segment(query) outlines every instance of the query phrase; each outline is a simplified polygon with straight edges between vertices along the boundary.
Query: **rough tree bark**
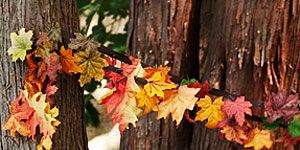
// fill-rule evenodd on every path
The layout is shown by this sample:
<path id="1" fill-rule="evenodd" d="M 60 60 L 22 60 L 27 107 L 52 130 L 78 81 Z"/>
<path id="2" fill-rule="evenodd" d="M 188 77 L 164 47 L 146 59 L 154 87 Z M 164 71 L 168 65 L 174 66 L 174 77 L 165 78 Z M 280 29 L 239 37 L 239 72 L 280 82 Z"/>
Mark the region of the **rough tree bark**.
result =
<path id="1" fill-rule="evenodd" d="M 147 64 L 154 65 L 169 63 L 176 75 L 194 77 L 199 69 L 199 79 L 209 81 L 212 87 L 221 89 L 239 95 L 245 95 L 253 104 L 255 108 L 255 114 L 261 115 L 263 102 L 270 91 L 283 90 L 289 93 L 300 93 L 300 86 L 299 82 L 300 76 L 299 70 L 300 56 L 300 14 L 300 0 L 253 0 L 249 1 L 239 0 L 176 0 L 172 1 L 146 0 L 131 0 L 131 12 L 128 42 L 130 54 L 139 55 Z M 242 147 L 220 138 L 218 131 L 205 128 L 203 123 L 198 123 L 194 125 L 184 122 L 176 129 L 173 123 L 164 124 L 164 122 L 155 120 L 156 114 L 151 114 L 151 116 L 142 118 L 137 124 L 137 128 L 126 131 L 122 138 L 121 149 L 202 149 L 241 149 Z M 283 149 L 282 145 L 276 144 L 273 149 Z"/>
<path id="2" fill-rule="evenodd" d="M 198 16 L 195 14 L 199 14 L 199 1 L 195 0 L 166 1 L 156 0 L 132 0 L 130 6 L 131 15 L 130 15 L 128 43 L 131 55 L 141 57 L 143 62 L 153 66 L 160 65 L 167 65 L 172 67 L 172 73 L 178 76 L 187 78 L 198 77 L 198 31 Z M 181 150 L 188 149 L 191 141 L 193 125 L 184 120 L 178 128 L 172 121 L 156 120 L 157 113 L 153 113 L 148 116 L 141 118 L 136 128 L 125 131 L 124 135 L 122 136 L 121 149 L 128 149 L 132 150 L 137 149 L 172 149 L 176 148 Z"/>
<path id="3" fill-rule="evenodd" d="M 1 65 L 0 70 L 0 88 L 1 94 L 0 98 L 1 110 L 1 124 L 5 123 L 5 119 L 8 115 L 9 102 L 19 95 L 19 90 L 22 86 L 22 77 L 24 74 L 26 67 L 25 63 L 12 63 L 11 58 L 6 52 L 10 45 L 10 32 L 17 31 L 22 27 L 33 30 L 36 36 L 41 31 L 47 31 L 56 26 L 61 27 L 63 40 L 65 43 L 72 35 L 72 33 L 79 30 L 79 23 L 76 4 L 76 0 L 60 0 L 56 1 L 48 0 L 0 0 L 0 61 Z M 83 93 L 75 77 L 69 77 L 63 76 L 58 79 L 57 83 L 59 90 L 55 97 L 56 103 L 60 111 L 58 119 L 62 122 L 53 138 L 53 149 L 68 149 L 72 150 L 77 149 L 87 149 L 87 141 L 85 129 Z M 9 132 L 5 131 L 1 131 L 1 136 L 0 149 L 35 149 L 36 142 L 34 142 L 30 139 L 19 137 L 15 140 L 9 136 Z"/>

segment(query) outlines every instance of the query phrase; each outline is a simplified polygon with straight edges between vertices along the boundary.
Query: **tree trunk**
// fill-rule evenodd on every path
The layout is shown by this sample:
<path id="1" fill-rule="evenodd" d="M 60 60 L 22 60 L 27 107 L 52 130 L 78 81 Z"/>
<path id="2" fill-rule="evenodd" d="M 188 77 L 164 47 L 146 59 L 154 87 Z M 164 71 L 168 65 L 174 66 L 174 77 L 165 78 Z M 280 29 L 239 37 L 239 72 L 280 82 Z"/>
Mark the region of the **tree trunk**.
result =
<path id="1" fill-rule="evenodd" d="M 128 42 L 130 54 L 139 54 L 148 65 L 156 65 L 169 63 L 172 67 L 174 73 L 183 77 L 195 77 L 199 69 L 199 80 L 208 80 L 212 87 L 221 89 L 239 95 L 245 95 L 253 104 L 255 108 L 254 113 L 258 115 L 262 115 L 263 102 L 270 91 L 283 90 L 289 93 L 300 93 L 300 86 L 299 82 L 300 76 L 299 70 L 300 62 L 300 21 L 299 14 L 300 0 L 253 0 L 249 1 L 239 0 L 226 1 L 222 0 L 175 0 L 171 2 L 154 0 L 131 0 L 131 12 Z M 173 123 L 155 120 L 157 114 L 152 114 L 141 119 L 138 123 L 137 128 L 126 131 L 122 138 L 121 149 L 202 149 L 240 149 L 243 147 L 220 138 L 218 131 L 205 128 L 203 123 L 190 124 L 185 121 L 176 129 Z M 273 149 L 283 149 L 282 145 L 276 144 Z"/>
<path id="2" fill-rule="evenodd" d="M 36 36 L 41 31 L 49 31 L 51 28 L 59 26 L 62 31 L 63 42 L 67 42 L 70 37 L 72 37 L 72 33 L 79 30 L 79 23 L 76 4 L 76 0 L 53 1 L 49 0 L 26 0 L 22 1 L 18 0 L 0 0 L 0 50 L 0 60 L 1 64 L 0 71 L 0 87 L 1 95 L 0 99 L 1 105 L 1 124 L 5 123 L 5 119 L 9 114 L 9 102 L 14 99 L 19 95 L 19 91 L 22 87 L 22 77 L 24 74 L 26 67 L 25 63 L 12 63 L 11 58 L 6 52 L 10 45 L 10 32 L 18 31 L 22 27 L 33 30 Z M 59 88 L 59 90 L 55 97 L 55 101 L 60 111 L 59 119 L 61 123 L 53 138 L 53 149 L 68 149 L 72 150 L 77 149 L 87 149 L 87 139 L 85 130 L 84 109 L 83 92 L 78 83 L 76 77 L 70 77 L 65 76 L 59 77 L 56 84 Z M 35 149 L 36 143 L 29 139 L 18 136 L 16 140 L 9 136 L 9 131 L 1 131 L 1 136 L 0 149 Z"/>
<path id="3" fill-rule="evenodd" d="M 160 65 L 167 65 L 172 67 L 172 73 L 178 76 L 187 78 L 198 77 L 198 34 L 199 30 L 198 25 L 199 22 L 197 14 L 199 14 L 199 0 L 193 0 L 168 1 L 154 0 L 147 1 L 141 0 L 132 0 L 130 6 L 131 15 L 130 15 L 128 43 L 131 55 L 141 57 L 143 62 L 153 66 Z M 156 120 L 157 113 L 151 113 L 151 114 L 140 119 L 136 128 L 132 128 L 124 132 L 121 141 L 121 149 L 128 149 L 132 150 L 139 149 L 180 149 L 178 150 L 188 149 L 191 141 L 193 125 L 184 120 L 178 128 L 172 121 Z"/>

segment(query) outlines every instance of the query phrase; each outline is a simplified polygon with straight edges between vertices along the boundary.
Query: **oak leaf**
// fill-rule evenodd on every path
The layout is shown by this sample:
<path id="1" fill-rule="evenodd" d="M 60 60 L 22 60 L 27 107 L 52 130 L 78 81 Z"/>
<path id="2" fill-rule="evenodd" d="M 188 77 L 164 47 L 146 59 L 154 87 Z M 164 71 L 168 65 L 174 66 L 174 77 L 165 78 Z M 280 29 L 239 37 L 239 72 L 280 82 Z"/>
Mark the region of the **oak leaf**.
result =
<path id="1" fill-rule="evenodd" d="M 70 49 L 68 49 L 66 50 L 63 45 L 60 50 L 60 61 L 62 66 L 62 70 L 69 75 L 72 75 L 72 73 L 76 73 L 81 72 L 81 68 L 79 66 L 78 67 L 76 63 L 79 61 L 78 58 L 74 57 L 73 54 L 72 50 Z"/>
<path id="2" fill-rule="evenodd" d="M 205 98 L 202 98 L 195 104 L 202 109 L 196 113 L 196 117 L 195 120 L 203 121 L 207 119 L 208 119 L 208 122 L 206 123 L 206 127 L 211 128 L 215 128 L 219 125 L 217 124 L 222 121 L 224 117 L 224 112 L 222 112 L 221 107 L 223 106 L 224 102 L 222 101 L 223 97 L 219 97 L 214 100 L 214 102 L 212 102 L 212 99 L 208 96 L 206 94 Z"/>
<path id="3" fill-rule="evenodd" d="M 283 120 L 289 121 L 291 120 L 293 116 L 299 113 L 299 109 L 297 108 L 298 102 L 298 95 L 291 95 L 287 96 L 287 94 L 281 91 L 277 93 L 278 94 L 273 93 L 269 96 L 266 103 L 265 104 L 265 109 L 268 117 L 268 121 L 271 122 L 272 122 L 282 117 L 285 119 Z"/>
<path id="4" fill-rule="evenodd" d="M 177 125 L 179 125 L 183 117 L 184 113 L 186 109 L 192 110 L 198 98 L 194 96 L 199 92 L 200 89 L 198 88 L 188 88 L 187 85 L 183 85 L 178 88 L 178 90 L 165 90 L 165 96 L 163 102 L 161 102 L 158 106 L 158 119 L 163 118 L 167 118 L 167 116 L 171 113 L 173 121 L 175 120 Z"/>
<path id="5" fill-rule="evenodd" d="M 82 87 L 87 83 L 89 83 L 92 79 L 96 79 L 94 80 L 99 81 L 100 83 L 104 76 L 104 72 L 103 67 L 105 67 L 108 65 L 105 59 L 101 58 L 100 54 L 98 51 L 94 51 L 86 50 L 84 51 L 80 51 L 75 54 L 75 56 L 78 60 L 77 64 L 81 69 L 82 72 L 81 73 L 79 81 L 80 82 L 80 86 Z"/>
<path id="6" fill-rule="evenodd" d="M 50 104 L 45 101 L 46 99 L 46 95 L 41 93 L 37 93 L 35 94 L 30 98 L 27 91 L 25 90 L 24 89 L 23 93 L 28 101 L 30 107 L 34 109 L 34 112 L 30 119 L 27 121 L 30 125 L 30 132 L 29 136 L 33 138 L 36 132 L 36 127 L 39 126 L 40 131 L 43 135 L 41 142 L 45 149 L 49 149 L 51 148 L 51 144 L 49 144 L 49 139 L 48 141 L 42 140 L 47 138 L 51 138 L 54 133 L 56 132 L 56 127 L 61 123 L 55 118 L 59 115 L 59 110 L 55 107 L 51 109 Z M 43 143 L 46 142 L 48 143 Z"/>
<path id="7" fill-rule="evenodd" d="M 18 33 L 20 35 L 16 35 L 18 34 L 14 32 L 10 34 L 11 42 L 12 46 L 7 51 L 9 55 L 12 55 L 12 61 L 16 61 L 17 59 L 21 59 L 19 60 L 23 61 L 25 60 L 26 52 L 26 51 L 31 49 L 32 43 L 31 39 L 33 35 L 33 32 L 31 31 L 25 32 L 25 28 L 21 28 Z"/>
<path id="8" fill-rule="evenodd" d="M 249 141 L 249 142 L 244 145 L 245 148 L 254 147 L 254 150 L 260 150 L 264 148 L 264 147 L 268 148 L 272 148 L 271 147 L 273 143 L 271 139 L 271 134 L 269 130 L 260 130 L 257 128 L 255 128 L 253 132 L 253 136 L 254 135 Z"/>
<path id="9" fill-rule="evenodd" d="M 23 120 L 28 120 L 34 111 L 29 105 L 28 100 L 27 102 L 24 95 L 21 91 L 21 95 L 11 102 L 11 104 L 9 107 L 10 112 L 11 114 L 6 120 L 6 122 L 2 127 L 3 130 L 10 130 L 10 133 L 12 137 L 15 137 L 15 132 L 17 132 L 23 136 L 28 136 L 30 133 L 30 125 Z"/>
<path id="10" fill-rule="evenodd" d="M 252 115 L 252 111 L 251 111 L 250 107 L 252 107 L 252 104 L 250 102 L 246 101 L 244 96 L 239 96 L 241 97 L 236 97 L 238 98 L 234 101 L 228 100 L 225 101 L 223 106 L 222 107 L 223 112 L 225 112 L 229 118 L 232 118 L 234 116 L 235 119 L 239 126 L 243 126 L 243 125 L 245 121 L 245 114 Z"/>

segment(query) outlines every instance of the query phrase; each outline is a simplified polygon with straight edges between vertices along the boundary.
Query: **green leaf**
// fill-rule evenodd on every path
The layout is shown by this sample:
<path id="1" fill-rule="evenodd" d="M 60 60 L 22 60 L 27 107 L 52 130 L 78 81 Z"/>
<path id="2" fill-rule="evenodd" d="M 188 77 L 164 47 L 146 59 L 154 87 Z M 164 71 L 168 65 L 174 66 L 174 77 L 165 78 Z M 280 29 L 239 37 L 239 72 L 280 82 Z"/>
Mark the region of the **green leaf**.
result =
<path id="1" fill-rule="evenodd" d="M 31 39 L 33 35 L 33 32 L 31 31 L 25 32 L 25 28 L 23 28 L 18 31 L 19 35 L 16 35 L 18 34 L 14 32 L 10 34 L 12 46 L 7 51 L 9 55 L 12 55 L 12 60 L 15 61 L 18 59 L 22 60 L 20 61 L 25 61 L 26 51 L 31 49 L 32 42 Z"/>
<path id="2" fill-rule="evenodd" d="M 282 118 L 278 119 L 275 121 L 271 123 L 267 122 L 267 119 L 265 118 L 261 119 L 263 120 L 263 124 L 262 124 L 265 129 L 269 130 L 273 130 L 277 128 L 282 124 L 283 124 L 283 119 Z"/>
<path id="3" fill-rule="evenodd" d="M 292 137 L 296 137 L 300 136 L 300 122 L 298 121 L 295 120 L 291 121 L 288 125 L 288 130 Z"/>
<path id="4" fill-rule="evenodd" d="M 199 82 L 195 79 L 193 78 L 189 80 L 183 79 L 180 84 L 182 86 L 183 85 L 187 85 L 191 83 L 194 83 Z"/>

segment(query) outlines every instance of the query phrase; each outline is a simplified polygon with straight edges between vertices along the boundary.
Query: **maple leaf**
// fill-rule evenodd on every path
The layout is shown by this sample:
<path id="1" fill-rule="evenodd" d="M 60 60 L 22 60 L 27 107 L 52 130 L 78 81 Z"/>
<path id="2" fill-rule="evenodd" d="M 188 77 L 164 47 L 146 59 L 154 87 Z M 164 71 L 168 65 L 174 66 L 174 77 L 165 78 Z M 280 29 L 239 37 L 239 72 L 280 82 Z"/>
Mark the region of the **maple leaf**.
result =
<path id="1" fill-rule="evenodd" d="M 139 115 L 142 110 L 141 109 L 137 107 L 136 101 L 135 94 L 141 91 L 140 87 L 139 87 L 135 81 L 135 77 L 143 77 L 145 72 L 142 67 L 140 63 L 140 60 L 134 60 L 132 65 L 122 65 L 121 67 L 123 71 L 123 75 L 111 72 L 107 72 L 106 75 L 112 77 L 109 84 L 106 87 L 113 89 L 115 88 L 115 91 L 109 96 L 103 99 L 102 102 L 106 107 L 105 112 L 108 114 L 114 110 L 113 115 L 112 113 L 113 122 L 114 124 L 119 123 L 119 129 L 122 133 L 124 129 L 128 127 L 129 123 L 135 126 L 135 122 L 138 120 L 137 116 Z"/>
<path id="2" fill-rule="evenodd" d="M 167 74 L 170 72 L 171 68 L 170 67 L 158 66 L 160 67 L 155 68 L 157 67 L 149 67 L 145 68 L 145 70 L 147 74 L 145 74 L 144 78 L 151 78 L 149 77 L 153 76 L 154 73 L 158 72 L 162 73 L 162 76 L 165 76 L 167 80 L 170 81 L 167 79 L 170 79 L 170 76 Z"/>
<path id="3" fill-rule="evenodd" d="M 36 50 L 35 48 L 34 53 L 35 57 L 39 57 L 45 60 L 48 65 L 49 63 L 49 61 L 51 53 L 55 48 L 55 44 L 54 42 L 49 40 L 48 35 L 48 33 L 44 32 L 43 31 L 40 35 L 40 36 L 36 43 Z"/>
<path id="4" fill-rule="evenodd" d="M 208 122 L 206 123 L 206 127 L 211 128 L 215 128 L 219 125 L 217 124 L 222 121 L 224 117 L 224 112 L 222 112 L 221 107 L 223 106 L 224 102 L 222 101 L 223 97 L 219 97 L 214 100 L 214 102 L 212 102 L 212 99 L 208 96 L 206 94 L 205 98 L 202 98 L 195 104 L 202 109 L 196 113 L 196 117 L 195 120 L 203 121 L 207 119 L 208 119 Z"/>
<path id="5" fill-rule="evenodd" d="M 265 104 L 265 109 L 268 116 L 268 121 L 271 122 L 272 122 L 282 117 L 287 121 L 291 120 L 293 116 L 299 113 L 299 109 L 297 108 L 298 102 L 297 104 L 298 99 L 298 95 L 291 95 L 287 96 L 284 92 L 281 91 L 277 93 L 278 94 L 273 93 L 269 96 Z"/>
<path id="6" fill-rule="evenodd" d="M 62 66 L 62 70 L 69 75 L 72 75 L 72 73 L 76 73 L 81 72 L 81 68 L 79 66 L 78 67 L 76 63 L 79 61 L 78 58 L 74 57 L 73 58 L 72 51 L 73 50 L 69 49 L 65 50 L 64 46 L 62 46 L 60 50 L 61 58 L 60 56 L 60 61 Z"/>
<path id="7" fill-rule="evenodd" d="M 68 45 L 69 48 L 74 49 L 78 49 L 88 51 L 97 51 L 97 50 L 100 45 L 98 42 L 91 40 L 79 33 L 75 33 L 76 38 L 74 39 L 70 39 L 70 43 Z"/>
<path id="8" fill-rule="evenodd" d="M 113 93 L 111 93 L 111 95 L 104 97 L 102 98 L 104 99 L 100 99 L 101 103 L 102 104 L 106 106 L 104 111 L 105 111 L 106 114 L 108 114 L 114 110 L 120 103 L 123 99 L 123 95 L 125 92 L 127 78 L 124 76 L 120 74 L 113 72 L 110 71 L 105 73 L 107 75 L 104 75 L 110 79 L 109 83 L 104 88 L 115 89 Z"/>
<path id="9" fill-rule="evenodd" d="M 50 83 L 54 82 L 55 80 L 56 82 L 56 78 L 58 75 L 58 73 L 60 73 L 62 69 L 61 62 L 60 64 L 60 59 L 59 55 L 55 54 L 54 52 L 50 57 L 50 62 L 48 66 L 47 65 L 47 69 L 46 73 L 50 80 Z"/>
<path id="10" fill-rule="evenodd" d="M 234 141 L 240 144 L 243 144 L 243 141 L 248 139 L 245 133 L 242 129 L 242 128 L 238 126 L 234 127 L 229 126 L 225 126 L 225 128 L 224 126 L 220 132 L 224 134 L 225 134 L 225 138 L 230 141 Z"/>
<path id="11" fill-rule="evenodd" d="M 178 88 L 178 90 L 166 90 L 165 92 L 165 96 L 163 102 L 160 103 L 158 107 L 158 119 L 163 118 L 165 118 L 171 113 L 173 121 L 175 120 L 177 125 L 179 125 L 183 117 L 185 109 L 193 110 L 194 105 L 198 98 L 194 96 L 199 92 L 200 89 L 198 88 L 188 88 L 187 85 L 183 85 Z"/>
<path id="12" fill-rule="evenodd" d="M 135 128 L 135 122 L 139 120 L 138 119 L 137 116 L 143 111 L 137 107 L 136 102 L 135 96 L 133 91 L 126 91 L 124 95 L 123 100 L 116 109 L 112 116 L 114 124 L 119 123 L 119 129 L 121 133 L 128 127 L 129 123 L 131 123 Z"/>
<path id="13" fill-rule="evenodd" d="M 245 148 L 254 147 L 254 150 L 259 150 L 265 147 L 267 148 L 271 148 L 271 147 L 273 143 L 271 139 L 271 134 L 269 130 L 260 130 L 257 128 L 255 128 L 253 132 L 253 138 L 249 140 L 249 142 L 244 145 Z"/>
<path id="14" fill-rule="evenodd" d="M 241 126 L 244 124 L 245 120 L 245 116 L 244 114 L 252 115 L 252 111 L 251 111 L 250 107 L 252 107 L 252 104 L 250 102 L 246 101 L 244 96 L 239 96 L 241 97 L 236 97 L 238 98 L 234 101 L 228 100 L 225 101 L 223 106 L 222 107 L 223 112 L 225 112 L 229 118 L 232 118 L 234 115 L 234 117 L 240 127 Z"/>
<path id="15" fill-rule="evenodd" d="M 22 60 L 20 61 L 25 61 L 26 51 L 31 49 L 32 42 L 31 39 L 33 35 L 33 32 L 31 31 L 25 32 L 25 28 L 23 28 L 18 31 L 19 35 L 16 35 L 18 34 L 14 32 L 10 34 L 11 41 L 12 45 L 7 51 L 9 55 L 12 55 L 12 61 L 16 61 L 18 59 Z"/>
<path id="16" fill-rule="evenodd" d="M 58 91 L 58 87 L 54 85 L 51 85 L 51 83 L 48 83 L 46 87 L 45 93 L 47 97 L 46 96 L 46 101 L 50 103 L 50 104 L 54 104 L 54 100 L 50 97 L 52 96 Z"/>
<path id="17" fill-rule="evenodd" d="M 2 126 L 2 130 L 10 130 L 10 133 L 12 137 L 15 137 L 15 132 L 17 132 L 23 136 L 28 136 L 30 133 L 30 125 L 25 122 L 24 120 L 27 120 L 31 116 L 34 111 L 29 105 L 28 101 L 26 101 L 24 94 L 23 95 L 21 91 L 21 95 L 11 102 L 11 104 L 9 108 L 11 115 L 6 119 L 6 123 Z"/>
<path id="18" fill-rule="evenodd" d="M 291 121 L 288 125 L 288 130 L 290 134 L 292 137 L 296 137 L 300 136 L 300 121 L 296 120 Z"/>
<path id="19" fill-rule="evenodd" d="M 288 130 L 290 134 L 293 138 L 296 137 L 300 137 L 300 115 L 298 114 L 299 115 L 295 115 L 293 120 L 290 122 L 289 121 Z"/>
<path id="20" fill-rule="evenodd" d="M 138 107 L 143 108 L 144 108 L 144 114 L 146 114 L 153 110 L 154 111 L 158 111 L 158 106 L 159 102 L 160 102 L 158 97 L 154 96 L 150 97 L 151 96 L 147 95 L 145 90 L 141 90 L 141 92 L 140 92 L 135 95 L 138 103 Z"/>
<path id="21" fill-rule="evenodd" d="M 28 82 L 33 83 L 31 82 L 37 83 L 41 85 L 44 81 L 46 78 L 46 76 L 47 64 L 43 61 L 39 63 L 36 63 L 33 58 L 33 54 L 29 54 L 25 57 L 27 58 L 27 62 L 28 66 L 26 70 L 25 79 Z"/>
<path id="22" fill-rule="evenodd" d="M 148 78 L 146 78 L 148 84 L 144 85 L 145 92 L 146 91 L 148 96 L 152 97 L 152 96 L 156 95 L 160 97 L 164 97 L 164 93 L 163 90 L 175 88 L 177 86 L 173 83 L 167 83 L 166 80 L 166 75 L 162 72 L 154 72 L 153 75 Z"/>
<path id="23" fill-rule="evenodd" d="M 81 87 L 87 83 L 89 83 L 92 79 L 93 78 L 97 81 L 101 82 L 102 78 L 103 80 L 104 74 L 103 67 L 105 67 L 108 65 L 105 59 L 101 58 L 100 54 L 98 51 L 94 51 L 87 50 L 83 51 L 80 51 L 75 54 L 75 56 L 78 60 L 77 64 L 81 69 L 82 72 L 81 73 L 79 81 Z"/>
<path id="24" fill-rule="evenodd" d="M 199 88 L 201 89 L 196 95 L 196 97 L 203 98 L 204 98 L 207 93 L 208 93 L 209 89 L 209 85 L 208 81 L 206 81 L 202 84 L 200 84 L 196 79 L 196 82 L 192 82 L 188 84 L 188 87 L 193 88 L 191 87 L 195 88 Z"/>

